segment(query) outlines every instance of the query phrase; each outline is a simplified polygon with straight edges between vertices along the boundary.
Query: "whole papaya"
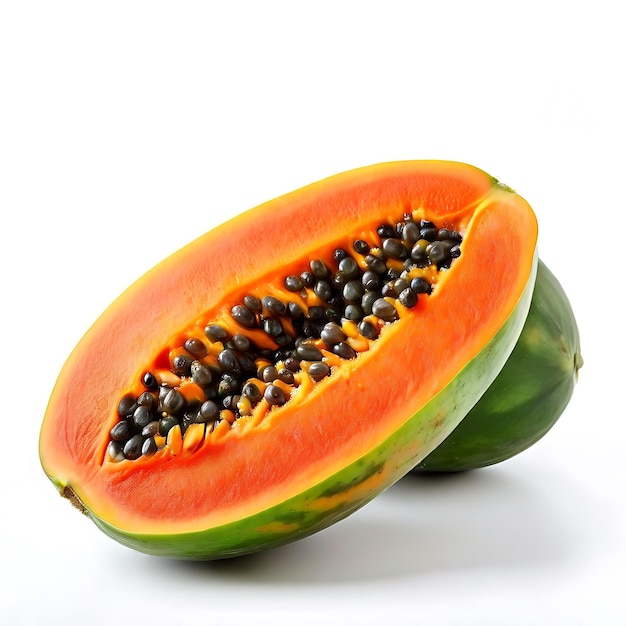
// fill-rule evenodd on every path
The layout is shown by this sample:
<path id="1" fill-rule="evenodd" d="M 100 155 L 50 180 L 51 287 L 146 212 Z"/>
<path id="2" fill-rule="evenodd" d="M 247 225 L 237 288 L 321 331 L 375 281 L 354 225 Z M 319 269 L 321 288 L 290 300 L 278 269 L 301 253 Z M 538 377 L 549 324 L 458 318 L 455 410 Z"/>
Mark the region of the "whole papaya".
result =
<path id="1" fill-rule="evenodd" d="M 478 402 L 448 437 L 415 468 L 413 472 L 456 472 L 480 468 L 507 460 L 528 448 L 544 436 L 558 420 L 571 399 L 583 361 L 580 350 L 579 331 L 571 305 L 560 283 L 540 260 L 530 310 L 520 337 L 511 355 L 498 376 Z"/>

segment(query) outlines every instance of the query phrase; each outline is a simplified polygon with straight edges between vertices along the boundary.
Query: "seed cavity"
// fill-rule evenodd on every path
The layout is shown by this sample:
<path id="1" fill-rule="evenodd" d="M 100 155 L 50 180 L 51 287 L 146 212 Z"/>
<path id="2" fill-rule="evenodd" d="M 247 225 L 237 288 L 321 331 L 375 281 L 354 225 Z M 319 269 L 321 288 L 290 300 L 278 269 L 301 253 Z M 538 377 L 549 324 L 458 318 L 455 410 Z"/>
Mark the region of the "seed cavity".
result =
<path id="1" fill-rule="evenodd" d="M 141 374 L 132 392 L 122 393 L 118 402 L 116 421 L 109 429 L 106 460 L 117 462 L 154 456 L 165 448 L 173 454 L 191 454 L 213 438 L 217 438 L 247 419 L 256 420 L 284 405 L 306 380 L 316 385 L 332 375 L 335 368 L 358 357 L 359 352 L 370 349 L 384 327 L 401 318 L 403 310 L 415 308 L 420 299 L 432 293 L 440 272 L 448 269 L 461 252 L 462 237 L 457 230 L 406 214 L 396 223 L 379 224 L 371 236 L 355 238 L 348 246 L 336 247 L 313 258 L 295 273 L 286 274 L 279 284 L 267 286 L 270 293 L 246 294 L 225 313 L 231 319 L 211 320 L 190 330 L 186 338 L 166 349 L 164 359 L 156 359 L 153 367 Z"/>

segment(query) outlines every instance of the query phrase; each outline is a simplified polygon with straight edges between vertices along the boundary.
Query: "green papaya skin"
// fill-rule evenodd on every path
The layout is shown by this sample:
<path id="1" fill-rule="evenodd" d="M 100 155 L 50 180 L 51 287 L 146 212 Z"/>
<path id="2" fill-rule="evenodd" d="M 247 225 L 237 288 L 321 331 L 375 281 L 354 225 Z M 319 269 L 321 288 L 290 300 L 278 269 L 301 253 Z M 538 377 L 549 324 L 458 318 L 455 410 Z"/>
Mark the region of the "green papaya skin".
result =
<path id="1" fill-rule="evenodd" d="M 560 283 L 545 265 L 539 261 L 532 302 L 522 333 L 511 355 L 499 375 L 474 407 L 448 437 L 415 468 L 414 472 L 455 472 L 471 470 L 499 463 L 521 453 L 542 438 L 558 420 L 571 399 L 583 361 L 580 350 L 579 330 L 569 301 Z"/>

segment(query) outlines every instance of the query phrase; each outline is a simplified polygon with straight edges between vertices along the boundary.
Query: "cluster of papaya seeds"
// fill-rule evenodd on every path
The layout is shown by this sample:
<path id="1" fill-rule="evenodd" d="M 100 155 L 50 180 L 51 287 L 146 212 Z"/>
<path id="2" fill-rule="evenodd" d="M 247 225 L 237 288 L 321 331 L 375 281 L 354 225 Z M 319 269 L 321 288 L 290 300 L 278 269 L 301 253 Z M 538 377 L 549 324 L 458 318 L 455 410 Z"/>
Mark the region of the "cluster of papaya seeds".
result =
<path id="1" fill-rule="evenodd" d="M 41 466 L 58 491 L 115 541 L 145 553 L 188 559 L 222 559 L 264 550 L 308 536 L 351 514 L 411 471 L 460 471 L 499 462 L 533 444 L 554 423 L 568 402 L 581 361 L 577 327 L 562 288 L 537 257 L 537 220 L 527 201 L 483 171 L 460 162 L 406 161 L 375 165 L 336 175 L 245 212 L 193 241 L 140 278 L 102 314 L 71 353 L 53 389 L 40 434 Z M 507 415 L 497 426 L 496 415 Z"/>

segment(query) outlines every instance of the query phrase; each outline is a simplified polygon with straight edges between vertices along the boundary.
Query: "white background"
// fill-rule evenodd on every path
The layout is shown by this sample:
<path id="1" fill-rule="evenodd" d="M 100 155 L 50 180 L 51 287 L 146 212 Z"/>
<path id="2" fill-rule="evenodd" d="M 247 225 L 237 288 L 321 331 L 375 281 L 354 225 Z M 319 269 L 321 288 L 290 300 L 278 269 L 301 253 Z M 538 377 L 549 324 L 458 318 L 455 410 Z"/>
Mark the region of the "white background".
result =
<path id="1" fill-rule="evenodd" d="M 7 624 L 263 624 L 302 623 L 477 625 L 626 625 L 624 335 L 619 304 L 625 281 L 622 248 L 625 171 L 624 34 L 619 2 L 447 2 L 114 2 L 5 2 L 0 10 L 0 158 L 2 455 L 0 623 Z M 228 217 L 295 188 L 346 169 L 391 159 L 448 158 L 476 164 L 514 188 L 532 204 L 540 221 L 540 254 L 568 291 L 579 321 L 585 362 L 573 400 L 555 428 L 538 445 L 507 463 L 474 473 L 433 480 L 403 480 L 354 516 L 315 536 L 265 554 L 222 563 L 186 564 L 145 556 L 116 544 L 62 500 L 40 470 L 37 437 L 48 397 L 65 358 L 95 317 L 130 283 L 166 255 Z"/>

